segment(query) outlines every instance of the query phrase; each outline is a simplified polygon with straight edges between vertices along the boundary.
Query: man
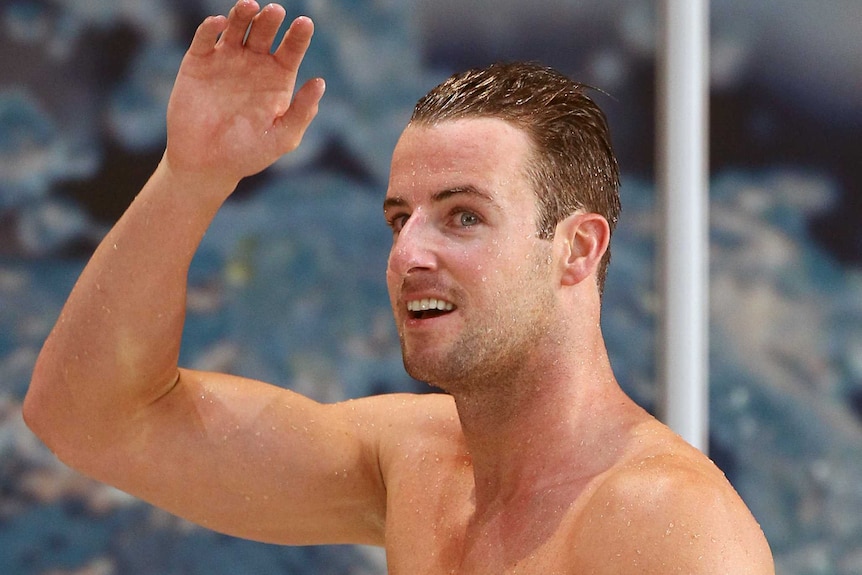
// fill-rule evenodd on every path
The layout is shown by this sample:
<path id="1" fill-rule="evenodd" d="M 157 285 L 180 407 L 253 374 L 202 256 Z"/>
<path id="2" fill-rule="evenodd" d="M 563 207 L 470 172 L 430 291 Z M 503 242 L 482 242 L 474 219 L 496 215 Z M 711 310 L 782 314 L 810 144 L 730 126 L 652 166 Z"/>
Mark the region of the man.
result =
<path id="1" fill-rule="evenodd" d="M 773 573 L 772 559 L 762 532 L 734 490 L 710 461 L 633 403 L 614 381 L 599 326 L 600 299 L 612 226 L 618 214 L 617 175 L 603 116 L 580 87 L 538 66 L 500 66 L 455 77 L 423 99 L 395 148 L 383 212 L 394 233 L 386 277 L 407 371 L 449 392 L 422 396 L 392 394 L 324 406 L 282 388 L 230 375 L 180 369 L 177 364 L 184 314 L 187 271 L 196 248 L 213 216 L 241 178 L 261 170 L 297 146 L 317 110 L 325 85 L 315 78 L 293 94 L 295 75 L 312 36 L 312 21 L 298 17 L 272 55 L 269 50 L 285 11 L 241 0 L 227 17 L 210 17 L 201 24 L 182 64 L 168 109 L 168 143 L 163 159 L 135 201 L 98 248 L 75 287 L 38 360 L 23 411 L 29 424 L 64 461 L 85 473 L 204 526 L 237 536 L 282 544 L 353 543 L 385 546 L 391 574 Z"/>

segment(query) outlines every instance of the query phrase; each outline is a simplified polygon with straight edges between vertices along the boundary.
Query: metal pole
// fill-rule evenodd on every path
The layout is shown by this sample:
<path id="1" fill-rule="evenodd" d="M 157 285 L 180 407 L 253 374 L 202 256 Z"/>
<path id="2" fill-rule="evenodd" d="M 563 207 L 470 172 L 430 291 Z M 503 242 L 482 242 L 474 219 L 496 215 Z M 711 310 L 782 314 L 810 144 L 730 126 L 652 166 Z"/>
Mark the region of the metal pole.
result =
<path id="1" fill-rule="evenodd" d="M 657 83 L 658 179 L 664 208 L 662 257 L 663 273 L 662 379 L 664 386 L 663 420 L 673 429 L 694 446 L 705 452 L 708 448 L 708 95 L 708 0 L 662 0 L 659 24 L 661 31 L 658 52 L 658 74 Z"/>

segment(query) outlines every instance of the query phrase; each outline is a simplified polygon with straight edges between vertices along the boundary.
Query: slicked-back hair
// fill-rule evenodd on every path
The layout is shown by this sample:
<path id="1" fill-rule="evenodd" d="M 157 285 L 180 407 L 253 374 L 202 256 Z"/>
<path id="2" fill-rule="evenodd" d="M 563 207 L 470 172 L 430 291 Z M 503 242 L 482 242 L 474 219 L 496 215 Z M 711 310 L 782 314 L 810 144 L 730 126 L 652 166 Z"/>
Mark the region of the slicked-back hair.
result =
<path id="1" fill-rule="evenodd" d="M 613 233 L 620 211 L 619 186 L 619 169 L 613 150 L 605 114 L 586 93 L 591 88 L 575 82 L 553 69 L 534 63 L 514 62 L 494 64 L 486 68 L 474 69 L 454 75 L 433 89 L 415 105 L 410 124 L 432 125 L 443 121 L 474 118 L 496 118 L 509 122 L 526 133 L 533 144 L 534 154 L 526 163 L 527 176 L 533 185 L 537 199 L 537 230 L 539 238 L 552 239 L 557 224 L 577 210 L 598 213 L 606 219 Z M 610 246 L 597 269 L 598 292 L 603 292 L 610 255 Z"/>

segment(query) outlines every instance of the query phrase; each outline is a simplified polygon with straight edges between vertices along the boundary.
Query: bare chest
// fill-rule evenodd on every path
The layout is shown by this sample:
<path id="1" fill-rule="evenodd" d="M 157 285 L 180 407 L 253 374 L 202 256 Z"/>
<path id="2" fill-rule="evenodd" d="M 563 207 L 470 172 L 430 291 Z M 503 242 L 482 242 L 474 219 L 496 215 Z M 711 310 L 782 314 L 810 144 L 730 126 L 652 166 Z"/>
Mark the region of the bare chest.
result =
<path id="1" fill-rule="evenodd" d="M 476 517 L 471 476 L 466 476 L 447 483 L 442 481 L 438 490 L 426 482 L 417 482 L 402 493 L 391 493 L 387 523 L 387 560 L 389 575 L 429 575 L 446 574 L 469 575 L 509 574 L 534 575 L 561 575 L 572 572 L 567 551 L 573 516 L 577 514 L 572 505 L 548 504 L 542 501 L 525 501 L 519 508 L 506 510 L 481 519 Z"/>

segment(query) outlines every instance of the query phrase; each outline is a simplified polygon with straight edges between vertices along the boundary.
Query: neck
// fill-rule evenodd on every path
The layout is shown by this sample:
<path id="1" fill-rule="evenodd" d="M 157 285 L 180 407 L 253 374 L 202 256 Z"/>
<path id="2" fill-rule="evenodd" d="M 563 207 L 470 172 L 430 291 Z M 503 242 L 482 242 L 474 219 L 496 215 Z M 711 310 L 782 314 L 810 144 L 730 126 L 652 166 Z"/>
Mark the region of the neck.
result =
<path id="1" fill-rule="evenodd" d="M 536 358 L 511 377 L 495 386 L 481 385 L 464 392 L 453 393 L 467 444 L 472 458 L 476 489 L 475 496 L 477 516 L 533 499 L 537 494 L 571 493 L 608 466 L 613 450 L 619 447 L 610 438 L 620 437 L 622 433 L 612 433 L 614 427 L 619 428 L 631 419 L 620 416 L 620 410 L 630 413 L 633 405 L 616 384 L 600 335 L 597 340 L 575 354 L 558 350 L 547 357 Z"/>

